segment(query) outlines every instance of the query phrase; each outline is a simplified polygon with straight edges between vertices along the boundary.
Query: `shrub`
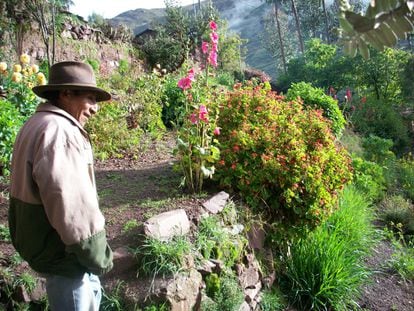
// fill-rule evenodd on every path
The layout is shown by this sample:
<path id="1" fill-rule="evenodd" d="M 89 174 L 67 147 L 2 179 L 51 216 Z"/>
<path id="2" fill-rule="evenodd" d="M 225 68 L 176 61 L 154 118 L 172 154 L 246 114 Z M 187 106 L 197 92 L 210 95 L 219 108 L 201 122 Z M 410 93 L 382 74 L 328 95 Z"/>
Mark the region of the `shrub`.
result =
<path id="1" fill-rule="evenodd" d="M 398 112 L 391 104 L 384 101 L 368 98 L 364 103 L 360 102 L 355 104 L 355 110 L 353 116 L 352 114 L 351 122 L 354 126 L 355 130 L 365 136 L 372 134 L 379 137 L 392 140 L 394 143 L 393 152 L 400 155 L 409 150 L 411 144 L 411 140 L 408 133 L 408 126 L 402 117 Z"/>
<path id="2" fill-rule="evenodd" d="M 399 190 L 408 198 L 414 202 L 414 160 L 411 154 L 409 154 L 398 160 L 396 164 L 396 168 L 397 182 L 399 186 Z"/>
<path id="3" fill-rule="evenodd" d="M 9 174 L 10 164 L 12 152 L 14 141 L 19 130 L 23 123 L 23 117 L 18 110 L 13 104 L 6 100 L 0 100 L 0 176 L 6 176 Z"/>
<path id="4" fill-rule="evenodd" d="M 86 124 L 86 128 L 90 134 L 91 139 L 94 147 L 94 152 L 97 157 L 103 159 L 120 156 L 125 152 L 134 151 L 138 144 L 143 131 L 139 128 L 129 130 L 127 126 L 126 113 L 117 102 L 108 102 L 106 103 L 101 103 L 99 112 Z"/>
<path id="5" fill-rule="evenodd" d="M 354 177 L 353 182 L 357 189 L 362 192 L 365 193 L 367 198 L 373 201 L 378 201 L 384 196 L 386 188 L 386 180 L 384 176 L 384 171 L 383 167 L 378 164 L 374 162 L 368 161 L 358 157 L 354 157 L 352 162 L 352 166 L 354 170 Z"/>
<path id="6" fill-rule="evenodd" d="M 414 207 L 410 201 L 406 200 L 403 196 L 399 195 L 393 195 L 383 199 L 378 206 L 378 216 L 385 224 L 393 229 L 395 225 L 398 225 L 399 230 L 404 236 L 409 235 L 414 235 Z"/>
<path id="7" fill-rule="evenodd" d="M 373 216 L 372 211 L 369 207 L 369 201 L 365 200 L 364 196 L 352 187 L 347 187 L 340 200 L 340 208 L 321 226 L 306 236 L 292 243 L 289 255 L 284 256 L 285 271 L 281 281 L 282 288 L 291 303 L 301 310 L 348 310 L 348 306 L 352 305 L 358 295 L 359 287 L 369 274 L 367 269 L 363 265 L 363 258 L 368 252 L 375 240 L 374 229 L 371 223 Z"/>
<path id="8" fill-rule="evenodd" d="M 322 89 L 313 87 L 310 83 L 301 82 L 299 83 L 294 83 L 288 91 L 286 96 L 288 100 L 294 100 L 299 96 L 303 101 L 304 105 L 313 109 L 319 109 L 323 110 L 323 116 L 332 121 L 332 130 L 336 136 L 340 136 L 344 128 L 346 122 L 340 110 L 338 105 L 338 101 L 334 99 L 330 96 L 326 95 Z"/>
<path id="9" fill-rule="evenodd" d="M 181 120 L 183 120 L 185 111 L 184 109 L 185 103 L 185 95 L 182 91 L 177 85 L 178 79 L 174 78 L 174 77 L 170 75 L 166 77 L 164 91 L 161 98 L 163 103 L 162 114 L 162 120 L 165 126 L 169 128 L 174 127 L 181 125 Z"/>
<path id="10" fill-rule="evenodd" d="M 393 141 L 390 139 L 385 139 L 374 135 L 370 135 L 362 139 L 362 145 L 364 149 L 364 158 L 369 161 L 375 162 L 382 165 L 389 165 L 395 161 L 396 161 L 396 155 L 390 150 L 393 146 Z"/>
<path id="11" fill-rule="evenodd" d="M 297 101 L 288 102 L 270 90 L 269 84 L 264 87 L 259 86 L 254 88 L 236 86 L 235 90 L 220 100 L 220 112 L 218 124 L 221 129 L 220 141 L 222 154 L 217 171 L 221 184 L 239 190 L 241 194 L 251 206 L 265 210 L 271 218 L 270 220 L 280 225 L 282 230 L 295 230 L 304 226 L 313 227 L 331 214 L 336 207 L 339 191 L 351 179 L 350 160 L 344 148 L 335 144 L 335 139 L 329 128 L 329 124 L 318 110 L 307 110 Z"/>

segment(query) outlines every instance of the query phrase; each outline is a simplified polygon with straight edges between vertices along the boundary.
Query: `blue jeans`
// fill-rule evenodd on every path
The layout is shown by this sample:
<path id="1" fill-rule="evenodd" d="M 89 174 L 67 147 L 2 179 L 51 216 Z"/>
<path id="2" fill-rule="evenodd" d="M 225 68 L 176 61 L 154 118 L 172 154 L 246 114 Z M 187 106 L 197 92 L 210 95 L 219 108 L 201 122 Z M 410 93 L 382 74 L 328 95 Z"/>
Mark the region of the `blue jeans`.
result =
<path id="1" fill-rule="evenodd" d="M 87 273 L 86 272 L 84 275 L 76 278 L 71 278 L 55 275 L 46 275 L 46 289 L 51 311 L 98 311 L 102 295 L 101 286 L 98 276 Z"/>

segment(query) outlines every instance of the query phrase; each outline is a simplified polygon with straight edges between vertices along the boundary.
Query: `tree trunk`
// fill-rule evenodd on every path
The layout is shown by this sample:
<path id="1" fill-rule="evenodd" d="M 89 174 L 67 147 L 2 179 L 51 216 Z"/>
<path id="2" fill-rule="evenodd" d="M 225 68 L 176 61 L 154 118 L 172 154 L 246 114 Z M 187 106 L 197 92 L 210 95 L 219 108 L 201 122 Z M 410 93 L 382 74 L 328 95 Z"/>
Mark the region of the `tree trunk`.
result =
<path id="1" fill-rule="evenodd" d="M 329 44 L 330 42 L 329 30 L 328 23 L 328 17 L 326 9 L 325 0 L 321 0 L 324 17 L 325 29 L 326 42 Z"/>
<path id="2" fill-rule="evenodd" d="M 296 25 L 298 36 L 299 44 L 301 53 L 303 54 L 304 52 L 304 45 L 301 31 L 299 18 L 297 9 L 296 5 L 295 0 L 291 0 L 292 7 L 292 11 L 294 15 Z"/>
<path id="3" fill-rule="evenodd" d="M 280 23 L 278 13 L 278 6 L 276 2 L 274 4 L 274 12 L 277 28 L 281 54 L 282 62 L 285 75 L 287 72 L 287 67 L 286 63 L 284 47 L 282 37 Z"/>

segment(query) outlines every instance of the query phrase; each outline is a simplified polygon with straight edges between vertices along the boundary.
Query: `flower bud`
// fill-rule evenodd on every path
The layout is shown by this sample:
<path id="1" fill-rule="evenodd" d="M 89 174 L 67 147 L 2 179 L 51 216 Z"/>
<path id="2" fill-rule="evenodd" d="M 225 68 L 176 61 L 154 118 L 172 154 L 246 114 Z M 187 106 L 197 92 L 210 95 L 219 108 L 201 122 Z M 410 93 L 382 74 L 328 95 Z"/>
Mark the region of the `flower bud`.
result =
<path id="1" fill-rule="evenodd" d="M 13 67 L 13 71 L 16 73 L 20 73 L 22 69 L 22 66 L 18 64 L 15 64 Z"/>
<path id="2" fill-rule="evenodd" d="M 37 81 L 38 85 L 45 85 L 46 83 L 46 78 L 42 72 L 39 72 L 37 75 Z"/>
<path id="3" fill-rule="evenodd" d="M 21 64 L 26 65 L 24 64 L 29 64 L 30 62 L 30 56 L 27 54 L 25 53 L 20 56 L 20 60 Z"/>
<path id="4" fill-rule="evenodd" d="M 13 73 L 11 78 L 13 82 L 19 83 L 22 79 L 22 74 L 19 72 L 15 72 Z"/>
<path id="5" fill-rule="evenodd" d="M 35 64 L 34 63 L 31 67 L 33 73 L 38 73 L 39 71 L 39 66 Z"/>
<path id="6" fill-rule="evenodd" d="M 3 62 L 0 62 L 0 72 L 6 71 L 8 66 L 7 67 L 7 63 Z"/>

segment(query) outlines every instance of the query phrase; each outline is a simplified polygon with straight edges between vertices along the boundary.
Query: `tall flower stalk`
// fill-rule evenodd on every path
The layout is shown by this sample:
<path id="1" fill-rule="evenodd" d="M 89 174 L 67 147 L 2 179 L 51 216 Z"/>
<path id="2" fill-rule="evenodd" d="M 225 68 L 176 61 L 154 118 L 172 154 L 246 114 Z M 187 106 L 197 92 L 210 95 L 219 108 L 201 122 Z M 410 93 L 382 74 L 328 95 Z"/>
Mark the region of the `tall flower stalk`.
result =
<path id="1" fill-rule="evenodd" d="M 211 31 L 209 35 L 210 42 L 203 41 L 201 47 L 201 51 L 204 58 L 204 71 L 197 71 L 193 68 L 188 71 L 186 76 L 182 78 L 178 81 L 178 87 L 182 89 L 186 97 L 185 106 L 185 116 L 181 127 L 178 132 L 177 146 L 174 152 L 179 162 L 179 167 L 184 176 L 183 183 L 190 192 L 195 193 L 202 192 L 203 182 L 204 178 L 211 178 L 215 171 L 214 163 L 220 159 L 220 149 L 215 145 L 219 142 L 214 137 L 220 134 L 220 129 L 216 127 L 217 111 L 214 107 L 214 104 L 207 98 L 210 92 L 208 87 L 209 67 L 217 68 L 218 48 L 217 24 L 212 20 L 209 25 Z M 206 79 L 196 79 L 197 74 L 201 76 L 203 73 Z"/>

